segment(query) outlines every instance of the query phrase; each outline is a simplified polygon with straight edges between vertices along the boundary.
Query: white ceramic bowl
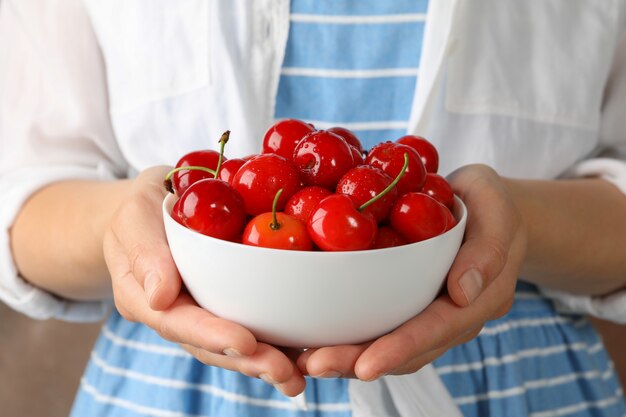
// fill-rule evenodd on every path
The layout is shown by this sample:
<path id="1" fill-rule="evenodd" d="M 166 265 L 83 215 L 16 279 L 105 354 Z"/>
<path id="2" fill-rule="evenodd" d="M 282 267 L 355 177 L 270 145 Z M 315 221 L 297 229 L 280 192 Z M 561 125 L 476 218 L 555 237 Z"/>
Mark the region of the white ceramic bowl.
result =
<path id="1" fill-rule="evenodd" d="M 184 227 L 171 218 L 170 213 L 176 197 L 170 194 L 164 200 L 163 211 L 166 234 L 173 257 L 186 286 L 199 305 L 216 315 L 238 323 L 251 330 L 260 340 L 277 345 L 302 348 L 360 343 L 373 339 L 389 332 L 424 309 L 438 294 L 462 241 L 467 216 L 464 204 L 456 197 L 456 226 L 444 234 L 428 240 L 398 247 L 374 250 L 346 252 L 301 252 L 254 247 L 221 240 L 200 234 Z"/>

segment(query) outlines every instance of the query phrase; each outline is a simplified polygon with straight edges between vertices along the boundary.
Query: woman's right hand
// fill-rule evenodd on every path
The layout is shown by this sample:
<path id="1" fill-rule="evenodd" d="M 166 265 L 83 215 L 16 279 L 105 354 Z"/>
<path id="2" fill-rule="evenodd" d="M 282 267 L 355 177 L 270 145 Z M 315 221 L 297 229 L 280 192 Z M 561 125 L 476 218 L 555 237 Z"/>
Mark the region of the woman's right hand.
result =
<path id="1" fill-rule="evenodd" d="M 182 281 L 170 253 L 165 234 L 162 217 L 161 205 L 166 193 L 163 186 L 163 180 L 170 167 L 153 167 L 142 172 L 133 182 L 128 198 L 115 214 L 105 235 L 103 245 L 105 258 L 111 277 L 115 303 L 119 312 L 126 320 L 143 323 L 156 331 L 165 339 L 179 344 L 204 364 L 220 367 L 263 379 L 288 396 L 295 396 L 304 390 L 305 381 L 299 370 L 284 352 L 270 345 L 258 342 L 250 331 L 240 325 L 217 317 L 198 306 L 189 294 L 182 289 Z"/>

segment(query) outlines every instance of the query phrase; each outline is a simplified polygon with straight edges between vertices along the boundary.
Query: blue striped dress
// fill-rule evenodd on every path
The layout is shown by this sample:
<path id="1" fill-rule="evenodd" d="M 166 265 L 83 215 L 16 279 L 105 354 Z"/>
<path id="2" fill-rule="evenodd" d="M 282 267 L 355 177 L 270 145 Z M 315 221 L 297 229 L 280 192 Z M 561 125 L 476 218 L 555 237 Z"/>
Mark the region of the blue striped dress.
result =
<path id="1" fill-rule="evenodd" d="M 354 129 L 367 148 L 383 140 L 394 139 L 405 134 L 418 72 L 427 0 L 293 0 L 290 33 L 281 77 L 275 114 L 277 119 L 291 117 L 311 121 L 319 128 L 340 125 Z M 626 416 L 626 406 L 612 365 L 596 333 L 583 317 L 558 315 L 550 301 L 543 298 L 534 286 L 519 282 L 513 308 L 506 316 L 488 323 L 476 339 L 452 349 L 435 361 L 434 365 L 464 415 L 470 417 Z M 181 417 L 279 417 L 296 416 L 347 417 L 351 414 L 346 379 L 307 379 L 306 393 L 308 411 L 303 411 L 293 402 L 262 381 L 218 368 L 202 365 L 177 345 L 163 340 L 155 332 L 140 324 L 127 322 L 115 311 L 106 323 L 93 351 L 73 409 L 72 417 L 133 417 L 138 416 Z"/>

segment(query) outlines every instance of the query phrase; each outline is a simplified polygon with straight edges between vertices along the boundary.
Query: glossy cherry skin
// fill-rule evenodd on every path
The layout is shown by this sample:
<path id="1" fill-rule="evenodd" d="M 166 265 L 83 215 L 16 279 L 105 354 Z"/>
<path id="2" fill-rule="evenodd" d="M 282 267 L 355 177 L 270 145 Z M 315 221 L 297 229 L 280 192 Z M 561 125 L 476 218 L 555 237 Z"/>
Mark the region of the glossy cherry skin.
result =
<path id="1" fill-rule="evenodd" d="M 191 152 L 183 156 L 176 164 L 176 168 L 187 166 L 200 166 L 214 170 L 216 169 L 219 158 L 219 152 L 212 150 L 202 150 Z M 173 174 L 171 179 L 173 188 L 176 194 L 180 196 L 193 183 L 202 179 L 215 177 L 213 175 L 207 172 L 198 170 L 181 170 Z M 224 156 L 222 160 L 227 160 Z"/>
<path id="2" fill-rule="evenodd" d="M 421 192 L 427 194 L 446 206 L 448 209 L 452 210 L 454 206 L 454 193 L 448 181 L 443 177 L 437 174 L 431 173 L 427 173 L 426 180 Z"/>
<path id="3" fill-rule="evenodd" d="M 372 245 L 371 249 L 379 249 L 391 247 L 401 246 L 407 244 L 407 241 L 396 231 L 390 227 L 384 226 L 379 227 L 376 238 Z"/>
<path id="4" fill-rule="evenodd" d="M 264 137 L 262 151 L 264 154 L 269 153 L 275 153 L 289 159 L 293 158 L 293 151 L 300 140 L 309 133 L 316 130 L 312 125 L 300 120 L 294 119 L 287 119 L 279 121 L 269 128 Z"/>
<path id="5" fill-rule="evenodd" d="M 377 224 L 375 218 L 368 212 L 363 213 L 359 212 L 350 197 L 340 194 L 333 194 L 320 202 L 309 218 L 307 228 L 313 242 L 321 249 L 325 251 L 351 251 L 362 250 L 370 248 L 375 239 L 377 231 Z"/>
<path id="6" fill-rule="evenodd" d="M 439 157 L 437 149 L 431 142 L 420 136 L 406 135 L 396 140 L 396 143 L 404 144 L 411 147 L 417 151 L 421 158 L 427 172 L 432 173 L 437 173 L 439 165 Z"/>
<path id="7" fill-rule="evenodd" d="M 321 130 L 310 133 L 299 142 L 294 151 L 293 159 L 299 171 L 302 178 L 307 185 L 315 185 L 334 190 L 339 179 L 350 169 L 354 166 L 354 161 L 351 148 L 344 139 L 333 133 Z"/>
<path id="8" fill-rule="evenodd" d="M 353 146 L 350 146 L 353 158 L 353 166 L 356 166 L 364 164 L 365 160 L 363 153 Z"/>
<path id="9" fill-rule="evenodd" d="M 180 209 L 180 199 L 177 199 L 172 208 L 172 210 L 170 214 L 173 219 L 177 222 L 182 225 L 184 225 L 182 218 L 182 215 Z"/>
<path id="10" fill-rule="evenodd" d="M 391 177 L 379 169 L 368 165 L 360 165 L 347 172 L 340 180 L 336 189 L 336 193 L 347 195 L 352 198 L 355 206 L 359 207 L 383 191 L 387 186 L 394 181 Z M 375 218 L 377 222 L 383 221 L 387 216 L 393 204 L 397 198 L 397 191 L 395 186 L 377 201 L 367 207 L 362 211 L 371 213 Z"/>
<path id="11" fill-rule="evenodd" d="M 404 164 L 404 153 L 408 154 L 409 162 L 406 171 L 396 186 L 398 191 L 398 195 L 401 196 L 407 192 L 420 191 L 425 181 L 426 171 L 418 153 L 412 147 L 388 141 L 374 146 L 369 152 L 366 159 L 366 164 L 379 168 L 393 178 L 399 174 Z"/>
<path id="12" fill-rule="evenodd" d="M 233 188 L 242 195 L 247 213 L 254 216 L 267 212 L 271 212 L 274 196 L 282 187 L 283 191 L 277 203 L 277 211 L 282 211 L 287 201 L 300 187 L 300 179 L 298 171 L 292 161 L 276 154 L 263 154 L 247 161 L 236 173 L 232 181 Z"/>
<path id="13" fill-rule="evenodd" d="M 234 158 L 223 162 L 221 166 L 220 171 L 217 177 L 222 180 L 227 182 L 232 185 L 232 180 L 237 171 L 245 164 L 246 160 L 239 158 Z"/>
<path id="14" fill-rule="evenodd" d="M 246 226 L 243 233 L 242 244 L 278 249 L 308 251 L 312 250 L 312 241 L 307 232 L 306 224 L 298 219 L 281 212 L 276 213 L 277 220 L 279 225 L 277 229 L 272 228 L 273 220 L 273 216 L 271 212 L 261 214 L 252 219 Z"/>
<path id="15" fill-rule="evenodd" d="M 360 154 L 363 155 L 363 148 L 362 144 L 355 134 L 350 130 L 343 127 L 333 127 L 326 130 L 336 134 L 343 138 L 347 143 L 357 149 Z"/>
<path id="16" fill-rule="evenodd" d="M 392 228 L 397 231 L 410 243 L 422 241 L 439 235 L 448 230 L 449 216 L 447 207 L 426 194 L 417 192 L 410 192 L 398 198 L 391 210 L 389 217 Z"/>
<path id="17" fill-rule="evenodd" d="M 179 210 L 182 223 L 189 228 L 203 234 L 225 240 L 234 240 L 238 239 L 245 225 L 246 216 L 243 199 L 228 183 L 217 179 L 205 179 L 196 182 L 189 187 L 179 199 Z"/>
<path id="18" fill-rule="evenodd" d="M 333 193 L 326 188 L 315 186 L 311 186 L 309 187 L 305 187 L 296 192 L 287 202 L 284 209 L 285 213 L 302 221 L 306 224 L 312 211 L 316 208 L 320 201 Z"/>
<path id="19" fill-rule="evenodd" d="M 448 223 L 445 231 L 447 231 L 453 228 L 457 223 L 457 221 L 453 214 L 451 210 L 448 210 L 447 215 L 448 219 Z"/>

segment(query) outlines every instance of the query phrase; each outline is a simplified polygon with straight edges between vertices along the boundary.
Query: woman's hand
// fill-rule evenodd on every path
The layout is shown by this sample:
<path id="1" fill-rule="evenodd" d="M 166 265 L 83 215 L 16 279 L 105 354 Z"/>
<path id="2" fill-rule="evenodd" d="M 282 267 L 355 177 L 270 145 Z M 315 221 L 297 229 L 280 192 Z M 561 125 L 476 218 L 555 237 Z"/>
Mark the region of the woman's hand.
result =
<path id="1" fill-rule="evenodd" d="M 480 165 L 471 165 L 459 169 L 450 176 L 449 180 L 455 192 L 467 205 L 468 217 L 464 241 L 448 274 L 447 291 L 431 303 L 425 310 L 390 333 L 372 342 L 360 345 L 349 345 L 311 349 L 299 356 L 297 363 L 303 374 L 321 377 L 356 377 L 363 380 L 373 380 L 383 375 L 412 373 L 434 360 L 448 350 L 477 336 L 485 322 L 502 316 L 509 310 L 513 302 L 516 281 L 526 250 L 526 230 L 519 211 L 502 180 L 493 169 Z"/>
<path id="2" fill-rule="evenodd" d="M 304 391 L 305 382 L 301 373 L 285 353 L 269 345 L 257 341 L 250 331 L 232 322 L 218 318 L 198 306 L 188 294 L 181 290 L 182 282 L 169 250 L 162 221 L 161 204 L 166 193 L 162 184 L 168 169 L 167 167 L 155 167 L 142 172 L 134 181 L 128 198 L 116 213 L 105 235 L 103 245 L 106 262 L 111 275 L 115 304 L 121 315 L 127 320 L 143 323 L 155 330 L 165 339 L 178 343 L 199 360 L 208 365 L 217 366 L 262 379 L 274 385 L 286 395 L 292 396 Z"/>

